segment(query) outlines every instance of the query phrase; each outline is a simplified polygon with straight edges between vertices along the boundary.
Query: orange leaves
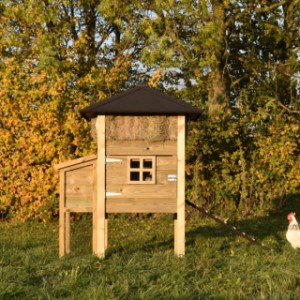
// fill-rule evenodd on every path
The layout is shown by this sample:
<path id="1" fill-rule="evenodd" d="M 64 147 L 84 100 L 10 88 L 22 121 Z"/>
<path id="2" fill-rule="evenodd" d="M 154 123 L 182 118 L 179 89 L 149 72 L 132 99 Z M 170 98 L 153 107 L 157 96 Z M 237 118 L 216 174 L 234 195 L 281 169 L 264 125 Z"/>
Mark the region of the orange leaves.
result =
<path id="1" fill-rule="evenodd" d="M 150 78 L 148 82 L 149 86 L 152 87 L 156 87 L 158 82 L 160 81 L 163 75 L 164 70 L 163 69 L 159 69 L 155 71 Z"/>
<path id="2" fill-rule="evenodd" d="M 116 93 L 113 91 L 117 91 L 119 86 L 120 86 L 128 79 L 129 73 L 128 75 L 128 70 L 131 64 L 130 57 L 131 56 L 126 56 L 122 58 L 116 58 L 113 65 L 110 69 L 106 69 L 105 71 L 106 75 L 104 77 L 104 83 L 106 87 L 110 92 L 111 93 Z"/>
<path id="3" fill-rule="evenodd" d="M 74 23 L 65 22 L 67 18 L 62 11 L 58 10 L 60 6 L 55 1 L 48 5 L 41 1 L 24 1 L 11 3 L 7 1 L 3 7 L 0 28 L 0 50 L 2 54 L 0 61 L 0 99 L 1 103 L 0 118 L 0 210 L 14 218 L 25 219 L 37 216 L 41 219 L 57 212 L 56 206 L 58 175 L 52 166 L 53 162 L 65 160 L 78 156 L 93 153 L 94 149 L 91 145 L 92 138 L 89 133 L 89 125 L 78 117 L 78 110 L 91 102 L 97 94 L 104 99 L 106 92 L 103 87 L 107 86 L 104 72 L 109 73 L 111 69 L 104 66 L 90 69 L 83 63 L 89 54 L 86 50 L 90 41 L 85 34 L 78 34 L 79 38 L 74 41 L 75 34 L 71 33 Z M 127 71 L 128 63 L 122 68 L 119 63 L 113 66 L 114 79 L 110 84 L 111 90 L 116 90 Z M 80 16 L 76 17 L 73 22 L 79 22 Z M 95 93 L 89 93 L 93 89 Z M 82 5 L 78 3 L 73 5 Z"/>
<path id="4" fill-rule="evenodd" d="M 4 125 L 5 123 L 4 132 L 0 139 L 1 166 L 0 181 L 4 183 L 0 193 L 0 207 L 1 211 L 10 211 L 10 215 L 22 219 L 26 219 L 33 216 L 39 207 L 38 203 L 42 204 L 42 202 L 47 200 L 55 191 L 57 180 L 53 170 L 49 172 L 51 162 L 57 154 L 57 146 L 58 142 L 53 142 L 59 138 L 59 126 L 57 126 L 56 115 L 51 112 L 51 105 L 43 104 L 38 104 L 32 105 L 29 98 L 21 95 L 13 101 L 7 102 L 8 114 L 1 114 L 1 119 Z"/>

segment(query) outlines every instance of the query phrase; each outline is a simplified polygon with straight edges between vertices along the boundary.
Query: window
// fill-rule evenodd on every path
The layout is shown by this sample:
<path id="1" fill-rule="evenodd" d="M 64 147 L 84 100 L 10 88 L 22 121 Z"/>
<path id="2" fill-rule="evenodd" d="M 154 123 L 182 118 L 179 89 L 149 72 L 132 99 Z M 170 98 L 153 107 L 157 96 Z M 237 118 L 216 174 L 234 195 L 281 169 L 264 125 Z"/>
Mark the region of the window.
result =
<path id="1" fill-rule="evenodd" d="M 128 160 L 128 183 L 133 184 L 154 184 L 155 182 L 155 157 L 129 157 Z"/>

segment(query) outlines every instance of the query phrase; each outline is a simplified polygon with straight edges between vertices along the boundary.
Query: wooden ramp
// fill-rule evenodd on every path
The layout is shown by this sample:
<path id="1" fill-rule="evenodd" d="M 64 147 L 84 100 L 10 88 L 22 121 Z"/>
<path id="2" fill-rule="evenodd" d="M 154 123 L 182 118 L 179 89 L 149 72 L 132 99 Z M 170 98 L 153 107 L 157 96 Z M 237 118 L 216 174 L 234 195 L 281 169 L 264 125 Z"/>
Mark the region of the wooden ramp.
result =
<path id="1" fill-rule="evenodd" d="M 234 226 L 227 223 L 228 222 L 223 221 L 219 218 L 213 215 L 209 212 L 203 208 L 187 200 L 186 199 L 186 204 L 209 217 L 236 234 L 242 237 L 251 243 L 256 245 L 264 249 L 264 250 L 268 250 L 270 251 L 271 249 L 258 241 L 252 237 L 251 237 L 244 232 L 240 230 Z"/>

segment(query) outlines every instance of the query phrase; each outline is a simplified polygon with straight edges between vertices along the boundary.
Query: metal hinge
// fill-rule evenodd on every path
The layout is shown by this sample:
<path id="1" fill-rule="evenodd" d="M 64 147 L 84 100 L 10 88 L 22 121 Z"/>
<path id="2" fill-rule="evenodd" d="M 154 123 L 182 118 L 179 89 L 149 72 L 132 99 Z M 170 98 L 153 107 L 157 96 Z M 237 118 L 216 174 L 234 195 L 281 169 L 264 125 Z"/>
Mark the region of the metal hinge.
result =
<path id="1" fill-rule="evenodd" d="M 106 197 L 114 196 L 118 196 L 122 195 L 122 193 L 112 192 L 107 192 L 105 193 Z"/>
<path id="2" fill-rule="evenodd" d="M 113 158 L 107 157 L 105 159 L 105 163 L 121 163 L 122 161 L 122 159 Z"/>
<path id="3" fill-rule="evenodd" d="M 175 174 L 168 174 L 168 181 L 177 181 L 177 175 Z"/>

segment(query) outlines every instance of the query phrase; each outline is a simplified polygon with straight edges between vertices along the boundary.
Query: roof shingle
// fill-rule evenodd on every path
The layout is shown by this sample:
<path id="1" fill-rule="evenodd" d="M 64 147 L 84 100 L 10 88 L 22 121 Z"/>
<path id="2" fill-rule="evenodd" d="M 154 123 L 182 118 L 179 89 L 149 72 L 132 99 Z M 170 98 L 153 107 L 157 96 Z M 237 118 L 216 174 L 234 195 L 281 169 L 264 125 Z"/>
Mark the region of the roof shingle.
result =
<path id="1" fill-rule="evenodd" d="M 84 118 L 89 119 L 96 117 L 98 115 L 140 115 L 184 115 L 199 114 L 202 112 L 197 108 L 186 103 L 181 100 L 175 99 L 155 89 L 150 88 L 146 85 L 139 85 L 137 86 L 103 101 L 99 102 L 80 110 L 80 113 Z"/>

